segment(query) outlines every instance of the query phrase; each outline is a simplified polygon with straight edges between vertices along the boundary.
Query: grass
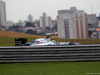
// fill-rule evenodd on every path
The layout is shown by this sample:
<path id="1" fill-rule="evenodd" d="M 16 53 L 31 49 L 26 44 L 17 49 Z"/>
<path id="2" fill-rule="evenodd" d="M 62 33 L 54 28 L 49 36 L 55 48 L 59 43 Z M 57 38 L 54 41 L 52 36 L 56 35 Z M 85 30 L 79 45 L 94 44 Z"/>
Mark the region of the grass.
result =
<path id="1" fill-rule="evenodd" d="M 77 42 L 83 44 L 100 44 L 100 39 L 63 39 L 55 38 L 51 38 L 51 40 L 61 41 L 68 42 L 68 41 L 73 42 Z M 17 37 L 0 37 L 0 46 L 14 46 L 15 44 L 15 38 L 19 38 Z M 41 38 L 39 37 L 23 37 L 28 39 L 28 43 L 29 42 L 37 38 Z"/>
<path id="2" fill-rule="evenodd" d="M 12 63 L 4 64 L 0 64 L 0 75 L 86 75 L 86 73 L 100 73 L 100 61 L 98 62 L 60 62 L 44 63 Z M 21 37 L 25 37 L 26 38 L 27 36 L 28 41 L 34 40 L 34 39 L 43 37 L 45 36 L 30 35 L 21 33 L 9 32 L 4 31 L 0 31 L 0 46 L 14 46 L 15 44 L 15 38 Z M 87 39 L 85 40 L 81 39 L 83 40 L 77 39 L 78 40 L 74 39 L 66 39 L 52 38 L 52 40 L 61 41 L 63 41 L 68 42 L 66 41 L 74 42 L 78 42 L 82 44 L 100 44 L 100 39 Z"/>
<path id="3" fill-rule="evenodd" d="M 21 33 L 14 32 L 4 31 L 0 31 L 0 46 L 14 46 L 15 44 L 15 38 L 22 37 L 23 37 L 28 39 L 28 43 L 29 42 L 37 38 L 47 38 L 45 36 L 33 35 Z M 62 39 L 55 37 L 56 38 L 52 37 L 51 36 L 51 40 L 61 41 L 64 42 L 69 42 L 67 41 L 71 42 L 75 42 L 83 44 L 100 44 L 100 39 Z"/>
<path id="4" fill-rule="evenodd" d="M 69 41 L 70 42 L 77 42 L 83 44 L 100 44 L 100 39 L 62 39 L 56 38 L 56 40 L 60 41 L 58 40 L 67 42 Z"/>
<path id="5" fill-rule="evenodd" d="M 6 64 L 0 64 L 0 75 L 86 75 L 86 73 L 100 73 L 100 62 L 53 62 L 51 63 L 20 63 Z"/>
<path id="6" fill-rule="evenodd" d="M 15 46 L 15 38 L 19 38 L 17 37 L 0 37 L 0 46 Z M 37 38 L 33 38 L 31 37 L 29 38 L 28 36 L 28 41 L 32 41 L 33 40 Z"/>
<path id="7" fill-rule="evenodd" d="M 34 35 L 22 33 L 15 32 L 5 31 L 1 31 L 0 29 L 0 37 L 32 37 L 36 38 L 39 37 L 43 37 L 45 36 Z"/>

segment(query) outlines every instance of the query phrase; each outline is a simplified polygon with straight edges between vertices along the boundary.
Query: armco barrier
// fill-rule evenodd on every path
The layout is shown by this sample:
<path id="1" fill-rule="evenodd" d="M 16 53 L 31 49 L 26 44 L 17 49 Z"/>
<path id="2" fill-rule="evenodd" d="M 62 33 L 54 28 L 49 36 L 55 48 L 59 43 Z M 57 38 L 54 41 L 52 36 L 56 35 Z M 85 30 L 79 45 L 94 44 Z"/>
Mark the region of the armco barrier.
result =
<path id="1" fill-rule="evenodd" d="M 4 63 L 17 62 L 53 62 L 57 61 L 55 62 L 60 61 L 100 61 L 100 45 L 71 45 L 69 46 L 40 46 L 30 47 L 26 46 L 25 48 L 25 46 L 17 47 L 0 47 L 0 63 Z"/>

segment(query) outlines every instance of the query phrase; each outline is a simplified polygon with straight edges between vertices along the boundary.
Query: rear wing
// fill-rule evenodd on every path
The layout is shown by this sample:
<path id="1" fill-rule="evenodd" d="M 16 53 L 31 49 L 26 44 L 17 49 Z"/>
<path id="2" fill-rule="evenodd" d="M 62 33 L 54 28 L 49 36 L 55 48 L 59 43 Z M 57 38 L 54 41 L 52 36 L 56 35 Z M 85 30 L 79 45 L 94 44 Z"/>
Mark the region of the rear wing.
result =
<path id="1" fill-rule="evenodd" d="M 17 38 L 19 39 L 15 39 L 15 46 L 24 46 L 27 41 L 27 38 Z"/>

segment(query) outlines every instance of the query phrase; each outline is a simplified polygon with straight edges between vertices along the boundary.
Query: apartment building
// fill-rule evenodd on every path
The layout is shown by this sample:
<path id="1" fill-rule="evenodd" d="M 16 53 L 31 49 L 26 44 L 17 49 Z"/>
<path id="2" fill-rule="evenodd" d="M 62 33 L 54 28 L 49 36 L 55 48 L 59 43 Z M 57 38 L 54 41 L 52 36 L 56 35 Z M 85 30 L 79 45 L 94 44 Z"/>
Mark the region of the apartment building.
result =
<path id="1" fill-rule="evenodd" d="M 72 7 L 68 10 L 59 10 L 58 13 L 58 37 L 61 38 L 76 39 L 88 39 L 88 29 L 87 18 L 87 14 L 83 12 L 85 11 L 81 10 L 77 10 L 76 7 Z"/>

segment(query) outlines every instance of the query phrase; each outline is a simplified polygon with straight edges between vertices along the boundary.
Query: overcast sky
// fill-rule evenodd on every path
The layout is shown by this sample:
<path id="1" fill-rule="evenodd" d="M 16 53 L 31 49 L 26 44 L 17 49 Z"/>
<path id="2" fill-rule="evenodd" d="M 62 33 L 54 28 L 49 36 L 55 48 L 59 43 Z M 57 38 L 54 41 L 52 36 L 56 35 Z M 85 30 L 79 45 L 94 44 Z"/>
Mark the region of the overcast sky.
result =
<path id="1" fill-rule="evenodd" d="M 76 6 L 78 10 L 83 10 L 89 14 L 91 13 L 91 4 L 93 7 L 93 13 L 96 13 L 98 15 L 100 12 L 100 0 L 2 0 L 6 2 L 7 19 L 8 20 L 12 20 L 10 21 L 17 22 L 19 20 L 27 20 L 27 16 L 30 14 L 34 17 L 34 21 L 35 19 L 39 19 L 39 17 L 42 16 L 43 11 L 44 12 L 46 12 L 47 16 L 50 16 L 54 19 L 56 19 L 57 13 L 58 15 L 57 11 L 59 10 L 68 9 L 71 7 Z"/>

